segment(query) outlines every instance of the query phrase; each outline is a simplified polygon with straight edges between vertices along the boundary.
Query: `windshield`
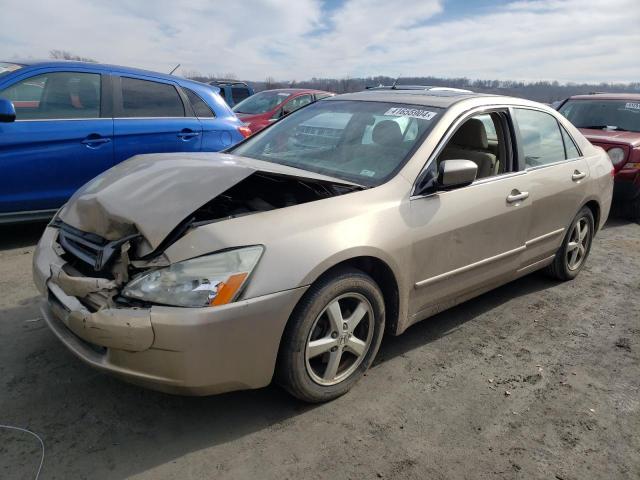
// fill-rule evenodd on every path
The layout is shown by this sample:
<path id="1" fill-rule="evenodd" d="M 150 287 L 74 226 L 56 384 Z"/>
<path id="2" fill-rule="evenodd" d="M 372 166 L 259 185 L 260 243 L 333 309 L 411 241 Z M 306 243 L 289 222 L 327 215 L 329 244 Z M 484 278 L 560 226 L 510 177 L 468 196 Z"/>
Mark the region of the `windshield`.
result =
<path id="1" fill-rule="evenodd" d="M 237 113 L 258 114 L 265 113 L 274 109 L 286 100 L 291 94 L 286 92 L 270 91 L 264 91 L 249 97 L 239 103 L 233 107 L 233 111 Z"/>
<path id="2" fill-rule="evenodd" d="M 16 71 L 23 67 L 22 65 L 14 64 L 10 63 L 0 62 L 0 77 L 7 75 L 12 72 Z"/>
<path id="3" fill-rule="evenodd" d="M 442 108 L 364 101 L 333 100 L 314 103 L 282 119 L 269 128 L 230 150 L 233 154 L 290 166 L 347 180 L 361 185 L 375 186 L 385 182 L 398 171 L 435 123 Z"/>
<path id="4" fill-rule="evenodd" d="M 624 131 L 640 132 L 640 101 L 610 100 L 594 100 L 569 100 L 561 107 L 559 111 L 578 128 L 605 129 Z"/>

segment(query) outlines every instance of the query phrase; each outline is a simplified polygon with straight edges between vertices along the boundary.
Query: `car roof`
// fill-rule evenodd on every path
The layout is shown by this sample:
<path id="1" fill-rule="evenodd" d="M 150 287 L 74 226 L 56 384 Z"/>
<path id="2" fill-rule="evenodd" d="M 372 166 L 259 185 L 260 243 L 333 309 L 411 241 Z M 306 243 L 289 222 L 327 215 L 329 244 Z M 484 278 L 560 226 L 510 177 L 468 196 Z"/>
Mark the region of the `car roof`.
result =
<path id="1" fill-rule="evenodd" d="M 397 84 L 399 85 L 384 86 L 386 85 L 370 86 L 366 87 L 366 90 L 418 90 L 441 91 L 448 91 L 457 92 L 472 93 L 471 90 L 452 87 L 440 86 L 414 85 L 409 85 Z"/>
<path id="2" fill-rule="evenodd" d="M 471 92 L 444 90 L 378 90 L 370 89 L 364 91 L 339 95 L 326 99 L 326 101 L 352 100 L 363 101 L 370 101 L 407 104 L 420 105 L 447 108 L 460 101 L 473 98 L 486 97 L 496 97 L 495 95 L 485 94 L 480 94 Z"/>
<path id="3" fill-rule="evenodd" d="M 27 67 L 44 67 L 63 68 L 73 66 L 85 68 L 90 68 L 98 70 L 115 70 L 121 72 L 128 72 L 133 74 L 144 75 L 174 81 L 195 83 L 205 85 L 204 83 L 169 74 L 136 68 L 102 63 L 87 62 L 68 60 L 38 60 L 29 59 L 25 60 L 1 60 L 4 62 L 20 65 Z"/>
<path id="4" fill-rule="evenodd" d="M 640 93 L 604 93 L 596 93 L 576 95 L 569 97 L 569 99 L 574 100 L 590 100 L 594 99 L 605 100 L 629 100 L 640 101 Z"/>
<path id="5" fill-rule="evenodd" d="M 297 88 L 278 88 L 276 89 L 272 89 L 264 90 L 258 93 L 267 92 L 271 92 L 296 93 L 312 93 L 319 92 L 326 93 L 330 93 L 332 92 L 327 92 L 320 90 L 315 89 Z"/>
<path id="6" fill-rule="evenodd" d="M 234 85 L 249 86 L 247 82 L 242 81 L 238 80 L 231 80 L 219 79 L 217 80 L 213 80 L 206 82 L 210 85 L 215 85 L 213 86 L 222 85 Z"/>

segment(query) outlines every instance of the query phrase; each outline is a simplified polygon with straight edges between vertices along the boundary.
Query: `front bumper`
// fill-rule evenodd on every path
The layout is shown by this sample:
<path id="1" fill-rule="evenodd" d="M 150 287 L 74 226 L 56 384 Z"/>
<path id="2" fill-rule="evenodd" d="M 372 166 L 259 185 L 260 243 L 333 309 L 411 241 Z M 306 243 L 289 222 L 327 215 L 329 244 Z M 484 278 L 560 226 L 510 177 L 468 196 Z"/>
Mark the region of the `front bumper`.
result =
<path id="1" fill-rule="evenodd" d="M 42 307 L 42 313 L 47 324 L 57 337 L 79 358 L 94 367 L 118 376 L 130 382 L 165 392 L 194 395 L 207 395 L 242 389 L 260 388 L 269 384 L 273 375 L 281 337 L 287 320 L 307 286 L 211 308 L 189 308 L 154 306 L 147 308 L 108 308 L 91 312 L 74 295 L 73 280 L 60 273 L 60 268 L 65 264 L 56 241 L 57 229 L 47 228 L 34 254 L 34 281 L 45 298 Z"/>
<path id="2" fill-rule="evenodd" d="M 623 170 L 618 172 L 615 176 L 613 197 L 615 202 L 626 201 L 632 201 L 640 197 L 640 172 L 636 171 L 625 171 Z"/>

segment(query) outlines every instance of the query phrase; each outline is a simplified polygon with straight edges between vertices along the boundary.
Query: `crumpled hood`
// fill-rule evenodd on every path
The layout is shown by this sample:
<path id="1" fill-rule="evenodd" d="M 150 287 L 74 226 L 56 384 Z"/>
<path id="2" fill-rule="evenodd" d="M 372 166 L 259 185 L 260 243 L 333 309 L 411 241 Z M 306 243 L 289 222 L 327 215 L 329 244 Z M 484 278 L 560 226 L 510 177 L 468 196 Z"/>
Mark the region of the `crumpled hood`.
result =
<path id="1" fill-rule="evenodd" d="M 290 167 L 228 154 L 212 153 L 171 153 L 140 155 L 132 158 L 112 168 L 90 181 L 74 194 L 59 215 L 60 220 L 82 231 L 96 234 L 108 240 L 117 240 L 136 233 L 141 233 L 154 250 L 178 224 L 198 208 L 255 172 L 261 171 L 293 176 L 338 182 L 345 184 L 349 182 Z"/>

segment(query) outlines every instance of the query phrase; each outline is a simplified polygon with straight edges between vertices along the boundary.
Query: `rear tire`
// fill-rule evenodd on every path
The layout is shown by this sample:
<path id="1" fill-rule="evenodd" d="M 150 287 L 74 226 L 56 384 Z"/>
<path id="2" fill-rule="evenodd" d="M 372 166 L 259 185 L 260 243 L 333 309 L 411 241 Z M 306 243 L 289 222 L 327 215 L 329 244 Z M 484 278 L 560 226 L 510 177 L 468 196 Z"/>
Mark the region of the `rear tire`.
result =
<path id="1" fill-rule="evenodd" d="M 556 254 L 553 262 L 546 269 L 546 273 L 552 277 L 562 281 L 573 280 L 579 273 L 583 267 L 589 254 L 595 230 L 595 224 L 593 215 L 591 211 L 588 207 L 583 207 L 573 219 L 561 246 Z"/>
<path id="2" fill-rule="evenodd" d="M 353 268 L 343 268 L 320 279 L 309 288 L 294 310 L 284 333 L 278 360 L 277 374 L 279 383 L 294 396 L 304 401 L 314 403 L 329 401 L 346 393 L 364 374 L 375 358 L 383 335 L 385 323 L 385 313 L 383 295 L 374 280 L 363 272 Z"/>

